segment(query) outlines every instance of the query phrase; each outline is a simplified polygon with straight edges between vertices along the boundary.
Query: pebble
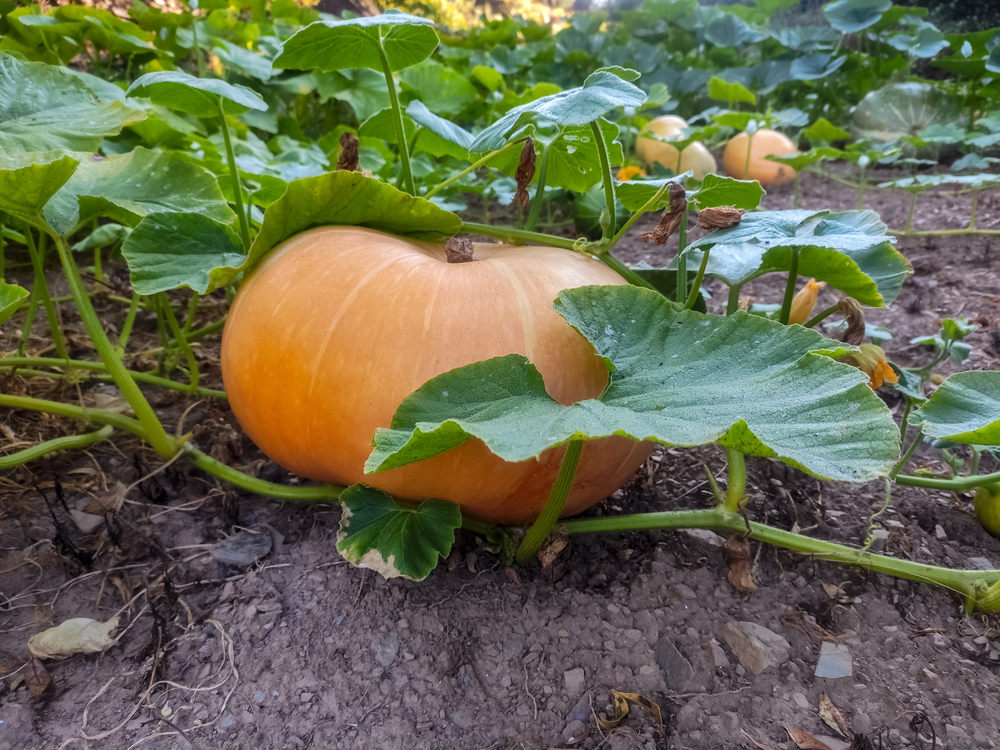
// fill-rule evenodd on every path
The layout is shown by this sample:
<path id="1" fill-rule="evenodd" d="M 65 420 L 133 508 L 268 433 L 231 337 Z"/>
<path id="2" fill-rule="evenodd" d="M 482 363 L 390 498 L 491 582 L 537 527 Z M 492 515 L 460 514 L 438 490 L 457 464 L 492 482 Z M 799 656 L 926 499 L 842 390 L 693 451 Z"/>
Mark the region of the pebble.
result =
<path id="1" fill-rule="evenodd" d="M 888 539 L 889 533 L 886 529 L 877 529 L 872 532 L 873 542 L 870 548 L 872 552 L 878 553 L 884 551 Z"/>
<path id="2" fill-rule="evenodd" d="M 731 666 L 726 654 L 720 643 L 715 639 L 710 639 L 709 643 L 706 649 L 709 661 L 712 667 L 716 669 L 727 669 Z"/>
<path id="3" fill-rule="evenodd" d="M 575 668 L 564 672 L 564 682 L 567 693 L 572 697 L 577 696 L 584 691 L 585 681 L 585 674 L 583 668 Z"/>
<path id="4" fill-rule="evenodd" d="M 397 634 L 393 632 L 386 636 L 380 644 L 376 647 L 375 660 L 382 667 L 387 668 L 393 663 L 398 653 L 400 644 L 399 638 Z"/>
<path id="5" fill-rule="evenodd" d="M 821 646 L 820 656 L 815 669 L 815 675 L 822 678 L 835 679 L 852 676 L 853 670 L 852 660 L 846 644 L 823 642 Z"/>
<path id="6" fill-rule="evenodd" d="M 581 721 L 577 720 L 573 720 L 565 727 L 562 733 L 563 739 L 567 744 L 574 744 L 584 737 L 587 731 L 586 725 Z"/>
<path id="7" fill-rule="evenodd" d="M 230 728 L 235 724 L 236 720 L 234 716 L 230 713 L 225 716 L 220 723 L 221 729 L 226 729 Z"/>
<path id="8" fill-rule="evenodd" d="M 932 636 L 932 643 L 935 648 L 940 649 L 947 649 L 949 646 L 949 641 L 943 634 L 939 633 L 934 633 Z"/>
<path id="9" fill-rule="evenodd" d="M 796 705 L 803 709 L 807 710 L 811 708 L 810 704 L 808 700 L 805 695 L 799 692 L 795 692 L 791 696 Z"/>
<path id="10" fill-rule="evenodd" d="M 715 547 L 724 547 L 726 544 L 726 539 L 716 533 L 709 530 L 695 529 L 688 529 L 683 532 L 695 539 Z"/>
<path id="11" fill-rule="evenodd" d="M 720 630 L 720 636 L 746 670 L 756 675 L 771 667 L 778 667 L 789 659 L 790 645 L 785 638 L 758 624 L 744 621 L 729 621 Z"/>
<path id="12" fill-rule="evenodd" d="M 262 704 L 266 698 L 266 694 L 262 691 L 257 691 L 254 695 L 254 701 L 258 704 Z"/>
<path id="13" fill-rule="evenodd" d="M 657 664 L 663 672 L 667 688 L 678 693 L 693 692 L 692 685 L 694 674 L 694 670 L 690 662 L 686 659 L 668 638 L 660 638 L 654 649 L 654 655 Z"/>
<path id="14" fill-rule="evenodd" d="M 988 559 L 984 557 L 970 557 L 965 560 L 974 570 L 984 570 L 991 571 L 996 569 L 996 566 Z"/>
<path id="15" fill-rule="evenodd" d="M 569 723 L 576 721 L 587 723 L 591 716 L 592 712 L 589 694 L 583 694 L 565 719 Z"/>
<path id="16" fill-rule="evenodd" d="M 936 539 L 942 541 L 947 539 L 947 535 L 943 527 L 938 523 L 935 527 L 935 535 Z"/>
<path id="17" fill-rule="evenodd" d="M 258 559 L 268 554 L 272 546 L 272 539 L 270 534 L 260 533 L 244 530 L 213 544 L 210 549 L 211 557 L 217 561 L 224 564 L 242 567 L 247 567 L 253 564 Z"/>
<path id="18" fill-rule="evenodd" d="M 509 659 L 517 657 L 523 652 L 525 645 L 525 636 L 517 633 L 510 633 L 505 638 L 502 645 L 504 656 Z"/>

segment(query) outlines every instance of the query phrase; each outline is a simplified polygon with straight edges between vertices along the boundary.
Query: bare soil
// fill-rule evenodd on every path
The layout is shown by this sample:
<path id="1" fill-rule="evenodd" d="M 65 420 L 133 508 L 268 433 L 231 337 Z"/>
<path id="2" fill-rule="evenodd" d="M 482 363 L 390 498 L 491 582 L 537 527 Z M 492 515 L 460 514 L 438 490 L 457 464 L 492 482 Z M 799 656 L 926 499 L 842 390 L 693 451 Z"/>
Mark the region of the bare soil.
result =
<path id="1" fill-rule="evenodd" d="M 756 593 L 740 593 L 730 585 L 719 537 L 668 531 L 573 538 L 548 575 L 538 568 L 507 569 L 469 533 L 459 532 L 455 553 L 424 582 L 389 581 L 345 563 L 335 551 L 338 507 L 284 503 L 235 491 L 179 461 L 166 467 L 135 439 L 118 436 L 91 448 L 0 473 L 0 670 L 17 668 L 27 657 L 27 637 L 71 617 L 120 618 L 119 641 L 102 655 L 78 655 L 46 666 L 54 684 L 38 697 L 12 679 L 0 680 L 0 750 L 213 748 L 534 749 L 543 748 L 677 749 L 795 748 L 785 726 L 811 733 L 835 750 L 848 746 L 819 716 L 820 698 L 827 696 L 861 737 L 854 748 L 992 748 L 1000 744 L 1000 623 L 995 617 L 965 616 L 960 598 L 945 590 L 891 579 L 751 544 Z M 916 272 L 891 310 L 872 311 L 869 319 L 895 332 L 885 347 L 897 362 L 917 365 L 928 353 L 908 340 L 935 330 L 941 317 L 967 315 L 983 327 L 969 338 L 976 351 L 963 369 L 997 368 L 998 267 L 994 237 L 950 237 L 899 241 Z M 774 461 L 749 461 L 750 514 L 758 520 L 853 545 L 861 545 L 883 498 L 881 485 L 822 484 Z M 968 497 L 901 487 L 875 525 L 886 530 L 888 554 L 962 568 L 1000 564 L 1000 542 L 979 529 Z M 706 506 L 711 502 L 701 465 L 722 471 L 721 450 L 660 450 L 628 486 L 588 513 L 598 515 Z M 203 449 L 270 481 L 299 482 L 261 455 L 240 432 L 224 402 L 201 401 L 183 419 Z M 27 412 L 0 411 L 0 451 L 79 430 L 72 422 Z M 209 555 L 209 545 L 248 526 L 273 534 L 272 553 L 247 570 L 221 565 Z M 69 383 L 17 376 L 0 378 L 1 390 L 89 404 L 112 390 L 97 380 Z M 760 625 L 788 642 L 771 653 L 774 663 L 754 675 L 725 639 L 736 622 Z M 130 488 L 122 511 L 91 535 L 82 535 L 68 514 L 113 489 L 118 481 Z M 961 226 L 967 216 L 967 198 L 924 194 L 919 201 L 917 229 Z M 803 207 L 852 208 L 851 190 L 805 175 Z M 637 704 L 617 729 L 598 726 L 597 717 L 612 715 L 612 690 L 640 694 L 659 705 L 663 723 Z M 642 243 L 638 227 L 619 250 L 623 259 L 663 265 L 675 251 Z M 823 643 L 847 648 L 851 676 L 830 679 L 815 674 Z M 194 402 L 181 395 L 146 389 L 170 430 Z M 868 203 L 893 227 L 904 222 L 907 197 L 879 192 Z M 70 305 L 62 305 L 74 356 L 93 357 Z M 217 339 L 199 347 L 207 385 L 220 387 Z M 747 290 L 761 301 L 779 301 L 782 281 L 764 277 Z M 155 321 L 143 313 L 138 320 L 136 346 L 156 346 Z M 111 329 L 121 322 L 121 305 L 98 296 L 99 311 Z M 1000 225 L 996 201 L 980 200 L 981 226 Z M 791 186 L 771 191 L 764 206 L 790 208 Z M 0 350 L 15 349 L 15 324 L 0 332 Z M 37 354 L 50 345 L 41 322 L 30 345 Z M 933 454 L 917 453 L 917 463 L 941 469 Z M 147 355 L 132 366 L 148 370 L 156 361 Z"/>

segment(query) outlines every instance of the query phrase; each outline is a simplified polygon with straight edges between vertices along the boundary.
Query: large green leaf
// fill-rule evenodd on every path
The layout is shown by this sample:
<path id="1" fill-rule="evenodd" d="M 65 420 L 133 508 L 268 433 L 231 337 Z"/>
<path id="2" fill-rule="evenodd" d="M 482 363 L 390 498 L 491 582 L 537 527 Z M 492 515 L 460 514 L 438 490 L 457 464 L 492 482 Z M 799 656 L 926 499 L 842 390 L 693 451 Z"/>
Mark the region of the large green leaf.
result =
<path id="1" fill-rule="evenodd" d="M 186 286 L 202 295 L 227 284 L 247 261 L 233 228 L 196 213 L 154 213 L 144 217 L 134 229 L 122 246 L 121 252 L 130 267 L 132 285 L 138 294 L 149 295 Z"/>
<path id="2" fill-rule="evenodd" d="M 78 158 L 56 151 L 39 153 L 17 153 L 5 155 L 0 151 L 0 211 L 4 211 L 20 218 L 32 220 L 37 218 L 48 201 L 71 177 L 79 164 Z"/>
<path id="3" fill-rule="evenodd" d="M 897 34 L 889 37 L 888 41 L 891 46 L 914 57 L 923 58 L 933 57 L 941 51 L 949 46 L 944 34 L 935 26 L 929 23 L 921 23 L 913 34 Z"/>
<path id="4" fill-rule="evenodd" d="M 762 273 L 790 270 L 793 249 L 799 250 L 798 273 L 824 281 L 867 305 L 882 307 L 894 301 L 906 276 L 911 273 L 910 263 L 891 246 L 895 238 L 885 235 L 885 226 L 872 211 L 853 211 L 834 214 L 824 211 L 791 210 L 746 214 L 738 227 L 713 232 L 692 242 L 688 247 L 689 265 L 699 266 L 702 250 L 712 248 L 706 273 L 724 280 L 729 285 L 741 284 Z"/>
<path id="5" fill-rule="evenodd" d="M 851 129 L 856 138 L 869 140 L 876 143 L 889 143 L 906 136 L 914 136 L 933 125 L 953 123 L 961 119 L 961 108 L 954 98 L 938 86 L 920 83 L 903 83 L 889 85 L 866 94 L 857 107 L 851 121 Z"/>
<path id="6" fill-rule="evenodd" d="M 1000 371 L 971 371 L 952 375 L 939 386 L 911 420 L 915 424 L 922 424 L 924 434 L 930 437 L 968 444 L 987 446 L 1000 446 Z"/>
<path id="7" fill-rule="evenodd" d="M 790 68 L 790 76 L 796 80 L 815 80 L 827 77 L 844 65 L 847 60 L 846 56 L 833 57 L 832 55 L 824 53 L 816 53 L 799 58 L 793 61 Z"/>
<path id="8" fill-rule="evenodd" d="M 479 94 L 475 86 L 460 74 L 434 61 L 425 61 L 419 65 L 411 67 L 404 71 L 400 77 L 406 91 L 412 91 L 416 96 L 428 109 L 436 114 L 446 116 L 458 116 L 468 107 L 479 100 Z"/>
<path id="9" fill-rule="evenodd" d="M 315 87 L 320 96 L 321 102 L 326 102 L 330 97 L 349 103 L 359 122 L 364 122 L 377 112 L 390 107 L 390 101 L 385 76 L 378 72 L 364 68 L 355 70 L 344 70 L 337 72 L 314 73 L 316 82 Z"/>
<path id="10" fill-rule="evenodd" d="M 250 110 L 267 111 L 268 106 L 256 92 L 243 86 L 234 85 L 218 79 L 199 78 L 180 71 L 160 71 L 146 74 L 135 80 L 126 92 L 126 96 L 149 98 L 155 104 L 204 118 L 217 117 L 219 113 L 219 102 L 221 97 L 225 111 L 230 114 L 241 114 Z"/>
<path id="11" fill-rule="evenodd" d="M 7 320 L 22 306 L 29 295 L 29 291 L 15 284 L 10 284 L 0 279 L 0 324 L 2 324 Z"/>
<path id="12" fill-rule="evenodd" d="M 289 237 L 316 226 L 333 225 L 363 226 L 399 235 L 425 239 L 439 239 L 453 235 L 462 229 L 459 217 L 421 198 L 411 196 L 383 182 L 355 172 L 338 171 L 290 182 L 284 195 L 267 209 L 260 231 L 253 243 L 248 264 L 252 266 L 272 248 Z"/>
<path id="13" fill-rule="evenodd" d="M 406 113 L 411 120 L 424 129 L 417 141 L 416 148 L 429 152 L 438 157 L 449 155 L 462 160 L 469 160 L 469 149 L 473 140 L 472 134 L 449 121 L 434 114 L 420 100 L 413 100 L 407 107 Z"/>
<path id="14" fill-rule="evenodd" d="M 417 506 L 397 504 L 387 493 L 364 485 L 353 485 L 343 492 L 340 498 L 343 508 L 337 538 L 337 549 L 350 563 L 374 570 L 386 578 L 401 577 L 417 581 L 425 579 L 437 565 L 440 558 L 447 557 L 454 542 L 454 532 L 462 523 L 461 508 L 453 503 L 428 499 Z"/>
<path id="15" fill-rule="evenodd" d="M 742 84 L 737 82 L 729 82 L 718 76 L 712 76 L 707 85 L 708 96 L 713 99 L 732 103 L 737 102 L 745 102 L 755 106 L 756 103 L 756 96 Z"/>
<path id="16" fill-rule="evenodd" d="M 647 97 L 642 90 L 610 71 L 602 69 L 590 75 L 581 87 L 543 97 L 512 109 L 497 121 L 479 133 L 469 149 L 474 152 L 484 152 L 498 150 L 506 144 L 511 136 L 520 131 L 524 125 L 537 119 L 552 122 L 564 126 L 579 126 L 589 124 L 617 107 L 639 107 Z"/>
<path id="17" fill-rule="evenodd" d="M 434 456 L 473 437 L 481 439 L 493 453 L 508 461 L 524 461 L 572 439 L 593 439 L 613 435 L 683 446 L 717 443 L 753 455 L 777 457 L 816 476 L 858 482 L 887 473 L 899 455 L 898 431 L 886 406 L 867 385 L 867 375 L 831 358 L 845 354 L 845 346 L 800 326 L 786 326 L 741 312 L 725 318 L 675 309 L 661 294 L 632 286 L 586 287 L 561 292 L 555 305 L 561 316 L 591 342 L 609 370 L 610 383 L 600 398 L 565 406 L 549 397 L 537 369 L 518 354 L 469 365 L 434 378 L 404 400 L 394 416 L 391 428 L 377 430 L 365 471 L 383 471 Z"/>
<path id="18" fill-rule="evenodd" d="M 152 213 L 197 213 L 219 222 L 230 223 L 236 218 L 224 197 L 214 174 L 171 153 L 152 151 L 139 147 L 131 152 L 102 158 L 95 155 L 82 159 L 75 173 L 45 206 L 44 215 L 51 227 L 64 236 L 70 234 L 83 222 L 97 216 L 104 216 L 130 226 L 137 224 L 142 217 Z"/>
<path id="19" fill-rule="evenodd" d="M 753 210 L 757 208 L 765 192 L 757 180 L 742 180 L 711 174 L 706 174 L 701 187 L 690 199 L 693 208 L 700 210 L 711 207 L 732 206 L 746 210 Z"/>
<path id="20" fill-rule="evenodd" d="M 266 82 L 272 77 L 273 73 L 271 62 L 266 56 L 251 51 L 238 45 L 219 39 L 214 39 L 213 53 L 225 62 L 228 68 L 247 76 Z"/>
<path id="21" fill-rule="evenodd" d="M 392 71 L 401 70 L 427 59 L 438 45 L 438 38 L 431 21 L 394 10 L 390 10 L 381 15 L 332 21 L 318 21 L 299 31 L 284 43 L 273 63 L 274 68 L 309 70 L 317 68 L 328 71 L 350 68 L 367 68 L 382 71 L 382 53 Z"/>
<path id="22" fill-rule="evenodd" d="M 823 11 L 828 21 L 832 27 L 845 34 L 861 31 L 873 25 L 880 20 L 883 14 L 892 7 L 892 0 L 838 0 L 824 6 Z"/>
<path id="23" fill-rule="evenodd" d="M 64 69 L 42 63 L 24 61 L 7 53 L 0 53 L 0 154 L 56 150 L 95 151 L 105 137 L 118 134 L 124 126 L 142 120 L 146 115 L 115 100 L 101 102 L 85 84 Z"/>

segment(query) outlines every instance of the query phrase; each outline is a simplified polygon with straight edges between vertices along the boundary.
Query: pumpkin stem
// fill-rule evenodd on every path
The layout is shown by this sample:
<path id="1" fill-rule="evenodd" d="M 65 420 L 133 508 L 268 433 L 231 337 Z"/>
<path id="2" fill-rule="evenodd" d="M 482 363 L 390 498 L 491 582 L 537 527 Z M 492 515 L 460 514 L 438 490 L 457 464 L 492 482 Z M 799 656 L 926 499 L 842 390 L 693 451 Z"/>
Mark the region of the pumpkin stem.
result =
<path id="1" fill-rule="evenodd" d="M 464 238 L 450 237 L 445 246 L 447 263 L 462 263 L 474 261 L 474 244 L 469 240 Z"/>

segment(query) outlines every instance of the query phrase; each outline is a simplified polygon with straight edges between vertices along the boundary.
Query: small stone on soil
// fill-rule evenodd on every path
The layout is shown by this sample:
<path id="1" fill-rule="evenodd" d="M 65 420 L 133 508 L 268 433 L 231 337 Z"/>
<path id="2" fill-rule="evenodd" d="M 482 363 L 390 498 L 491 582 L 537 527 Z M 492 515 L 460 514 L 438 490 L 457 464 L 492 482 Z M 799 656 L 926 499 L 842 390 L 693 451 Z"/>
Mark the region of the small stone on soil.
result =
<path id="1" fill-rule="evenodd" d="M 380 666 L 387 668 L 393 663 L 398 653 L 400 644 L 399 638 L 396 633 L 391 633 L 376 647 L 375 660 Z"/>
<path id="2" fill-rule="evenodd" d="M 577 696 L 583 691 L 585 683 L 585 674 L 583 668 L 577 668 L 575 669 L 566 671 L 564 674 L 565 685 L 567 693 L 571 696 Z"/>
<path id="3" fill-rule="evenodd" d="M 265 533 L 255 533 L 251 531 L 244 530 L 213 544 L 210 550 L 211 557 L 217 561 L 224 564 L 242 567 L 247 567 L 253 564 L 258 559 L 268 554 L 272 546 L 272 539 L 270 535 Z"/>
<path id="4" fill-rule="evenodd" d="M 853 672 L 852 660 L 848 649 L 846 645 L 838 643 L 823 642 L 821 646 L 820 655 L 815 671 L 817 677 L 832 679 L 850 677 Z"/>
<path id="5" fill-rule="evenodd" d="M 720 635 L 745 669 L 756 675 L 773 666 L 779 666 L 789 659 L 790 644 L 785 638 L 764 627 L 752 622 L 731 621 L 721 628 Z"/>

